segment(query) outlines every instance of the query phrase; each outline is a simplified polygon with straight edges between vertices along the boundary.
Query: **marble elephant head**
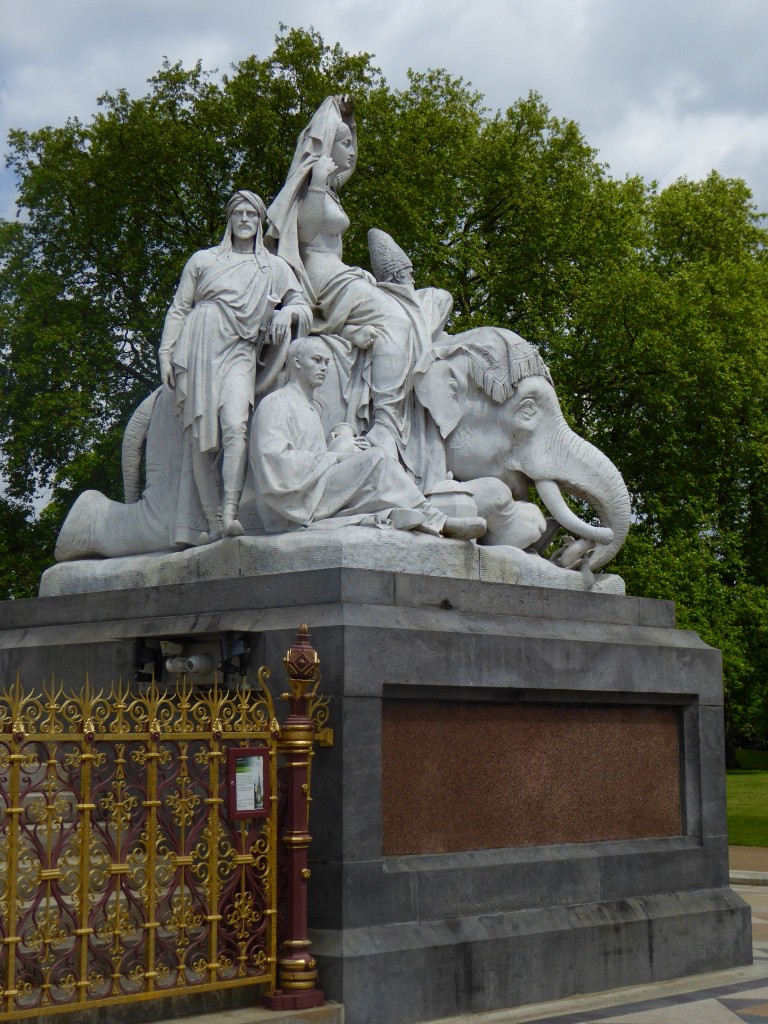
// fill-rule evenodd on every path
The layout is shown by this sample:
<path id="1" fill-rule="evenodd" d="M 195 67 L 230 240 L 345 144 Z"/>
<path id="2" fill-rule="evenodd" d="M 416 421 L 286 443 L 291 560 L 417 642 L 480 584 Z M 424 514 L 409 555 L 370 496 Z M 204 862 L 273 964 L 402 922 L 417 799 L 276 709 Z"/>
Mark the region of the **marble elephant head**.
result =
<path id="1" fill-rule="evenodd" d="M 571 430 L 564 419 L 549 372 L 535 349 L 516 334 L 499 328 L 481 328 L 451 336 L 449 344 L 435 346 L 418 362 L 414 372 L 414 389 L 419 400 L 435 420 L 443 437 L 447 467 L 458 481 L 493 475 L 508 485 L 517 499 L 526 499 L 533 484 L 550 514 L 567 532 L 595 547 L 589 558 L 589 569 L 599 569 L 615 556 L 627 536 L 630 520 L 630 498 L 622 476 L 607 456 Z M 582 520 L 566 504 L 564 493 L 587 502 L 599 517 L 600 526 Z"/>

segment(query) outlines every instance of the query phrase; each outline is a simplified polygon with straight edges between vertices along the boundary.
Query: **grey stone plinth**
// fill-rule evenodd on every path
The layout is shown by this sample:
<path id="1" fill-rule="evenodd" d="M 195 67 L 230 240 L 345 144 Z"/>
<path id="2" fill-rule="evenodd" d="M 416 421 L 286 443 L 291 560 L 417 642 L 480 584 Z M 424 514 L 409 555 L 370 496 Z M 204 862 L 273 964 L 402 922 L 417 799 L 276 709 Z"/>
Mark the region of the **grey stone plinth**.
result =
<path id="1" fill-rule="evenodd" d="M 731 967 L 751 961 L 750 909 L 728 888 L 720 655 L 692 633 L 675 629 L 672 604 L 606 594 L 572 592 L 392 571 L 339 566 L 91 593 L 5 603 L 0 634 L 0 673 L 35 683 L 54 672 L 75 682 L 88 670 L 92 678 L 132 677 L 136 638 L 210 637 L 226 630 L 254 635 L 258 662 L 271 665 L 277 691 L 282 688 L 281 660 L 300 622 L 307 621 L 322 663 L 323 691 L 330 694 L 335 746 L 317 751 L 313 769 L 310 924 L 323 987 L 356 1024 L 402 1024 Z M 407 701 L 558 708 L 670 708 L 677 722 L 676 825 L 663 835 L 646 834 L 641 821 L 632 837 L 483 849 L 455 849 L 386 857 L 383 808 L 382 743 L 387 703 Z M 405 770 L 416 774 L 428 770 L 423 749 L 414 749 Z M 456 773 L 462 771 L 462 734 L 449 736 Z M 475 785 L 492 788 L 497 780 L 492 767 Z M 594 800 L 607 792 L 595 775 Z M 543 787 L 541 814 L 553 805 Z"/>
<path id="2" fill-rule="evenodd" d="M 296 571 L 348 568 L 417 574 L 424 577 L 438 577 L 624 595 L 624 580 L 610 573 L 591 575 L 558 567 L 540 556 L 507 546 L 481 546 L 471 542 L 439 538 L 404 531 L 356 526 L 338 527 L 331 519 L 289 534 L 227 538 L 218 543 L 165 553 L 65 562 L 50 567 L 41 577 L 40 597 L 143 588 L 247 577 L 262 577 Z"/>

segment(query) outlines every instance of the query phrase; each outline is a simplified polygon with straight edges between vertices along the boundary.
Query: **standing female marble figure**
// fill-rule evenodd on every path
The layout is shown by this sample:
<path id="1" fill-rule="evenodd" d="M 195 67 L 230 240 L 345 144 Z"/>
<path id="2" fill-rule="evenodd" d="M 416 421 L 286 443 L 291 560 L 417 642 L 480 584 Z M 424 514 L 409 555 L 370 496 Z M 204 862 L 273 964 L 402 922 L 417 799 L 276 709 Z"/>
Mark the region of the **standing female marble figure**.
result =
<path id="1" fill-rule="evenodd" d="M 176 410 L 184 429 L 183 443 L 191 459 L 194 481 L 208 526 L 197 542 L 204 543 L 218 539 L 221 535 L 238 536 L 244 531 L 236 518 L 247 465 L 247 426 L 254 401 L 257 360 L 263 344 L 286 342 L 292 333 L 307 334 L 312 316 L 293 271 L 283 260 L 267 252 L 262 243 L 263 202 L 255 193 L 241 189 L 227 203 L 227 226 L 220 246 L 196 252 L 187 263 L 165 323 L 159 354 L 161 379 L 176 392 Z M 215 458 L 222 451 L 220 478 Z"/>
<path id="2" fill-rule="evenodd" d="M 338 190 L 353 173 L 356 161 L 356 128 L 349 97 L 327 97 L 300 136 L 285 185 L 268 211 L 267 241 L 294 268 L 314 308 L 313 334 L 338 335 L 350 343 L 349 362 L 356 360 L 353 346 L 370 350 L 363 365 L 364 386 L 358 408 L 349 409 L 349 417 L 365 421 L 370 442 L 405 461 L 405 450 L 410 435 L 413 413 L 411 373 L 415 361 L 430 341 L 404 306 L 376 287 L 375 279 L 362 269 L 347 266 L 342 260 L 342 238 L 350 224 L 338 198 Z M 372 424 L 366 406 L 369 401 L 372 412 Z"/>

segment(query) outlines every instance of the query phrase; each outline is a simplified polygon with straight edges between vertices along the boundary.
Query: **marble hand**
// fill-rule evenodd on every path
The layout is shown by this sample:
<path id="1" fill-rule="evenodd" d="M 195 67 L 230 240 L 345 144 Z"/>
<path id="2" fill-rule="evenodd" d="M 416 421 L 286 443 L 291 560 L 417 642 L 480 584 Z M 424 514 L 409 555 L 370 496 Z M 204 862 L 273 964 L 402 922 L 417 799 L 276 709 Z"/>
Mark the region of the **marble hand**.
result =
<path id="1" fill-rule="evenodd" d="M 363 330 L 359 331 L 354 338 L 354 343 L 356 347 L 364 351 L 370 349 L 378 337 L 378 330 L 373 326 L 368 326 Z"/>
<path id="2" fill-rule="evenodd" d="M 290 309 L 283 308 L 275 311 L 273 314 L 269 330 L 269 341 L 273 344 L 280 344 L 289 339 L 293 320 L 293 315 Z"/>
<path id="3" fill-rule="evenodd" d="M 339 173 L 340 169 L 335 162 L 330 156 L 324 155 L 319 158 L 314 166 L 312 174 L 312 184 L 325 186 L 332 175 Z"/>
<path id="4" fill-rule="evenodd" d="M 159 362 L 160 376 L 163 383 L 172 390 L 175 389 L 175 375 L 170 356 L 164 352 L 159 353 Z"/>

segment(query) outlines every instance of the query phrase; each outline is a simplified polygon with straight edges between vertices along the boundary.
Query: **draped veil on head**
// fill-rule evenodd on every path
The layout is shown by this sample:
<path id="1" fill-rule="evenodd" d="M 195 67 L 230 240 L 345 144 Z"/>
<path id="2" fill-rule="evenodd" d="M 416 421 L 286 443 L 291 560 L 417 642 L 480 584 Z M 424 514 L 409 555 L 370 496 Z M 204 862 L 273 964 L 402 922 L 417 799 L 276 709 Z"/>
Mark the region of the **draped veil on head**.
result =
<path id="1" fill-rule="evenodd" d="M 345 124 L 350 131 L 355 150 L 357 146 L 355 121 L 351 102 L 347 97 L 336 95 L 325 99 L 299 137 L 293 159 L 284 186 L 267 211 L 269 224 L 266 234 L 267 245 L 287 262 L 299 275 L 301 281 L 305 278 L 299 248 L 297 219 L 299 202 L 305 191 L 313 167 L 321 156 L 330 156 L 338 130 Z"/>
<path id="2" fill-rule="evenodd" d="M 233 240 L 231 222 L 232 214 L 237 204 L 245 200 L 256 209 L 259 215 L 256 235 L 254 239 L 254 253 L 259 263 L 264 262 L 263 254 L 262 227 L 266 214 L 266 207 L 262 199 L 254 191 L 243 189 L 235 192 L 227 202 L 225 210 L 227 222 L 217 256 L 219 260 L 228 259 L 233 250 Z"/>

